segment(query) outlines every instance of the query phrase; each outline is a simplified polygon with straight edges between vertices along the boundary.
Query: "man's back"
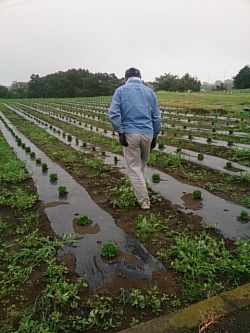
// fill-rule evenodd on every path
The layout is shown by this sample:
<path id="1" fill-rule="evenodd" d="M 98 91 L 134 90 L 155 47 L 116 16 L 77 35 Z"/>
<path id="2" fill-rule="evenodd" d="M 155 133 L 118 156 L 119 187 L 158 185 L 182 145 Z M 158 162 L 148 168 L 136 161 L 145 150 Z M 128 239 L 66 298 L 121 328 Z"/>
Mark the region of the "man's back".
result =
<path id="1" fill-rule="evenodd" d="M 121 124 L 123 129 L 125 133 L 135 133 L 153 135 L 154 133 L 154 122 L 158 122 L 160 127 L 160 113 L 157 101 L 156 96 L 152 89 L 143 84 L 140 78 L 135 77 L 131 77 L 126 84 L 116 89 L 115 94 L 114 94 L 109 113 L 111 122 L 112 122 L 112 116 L 116 116 L 118 111 L 120 112 L 121 118 Z"/>

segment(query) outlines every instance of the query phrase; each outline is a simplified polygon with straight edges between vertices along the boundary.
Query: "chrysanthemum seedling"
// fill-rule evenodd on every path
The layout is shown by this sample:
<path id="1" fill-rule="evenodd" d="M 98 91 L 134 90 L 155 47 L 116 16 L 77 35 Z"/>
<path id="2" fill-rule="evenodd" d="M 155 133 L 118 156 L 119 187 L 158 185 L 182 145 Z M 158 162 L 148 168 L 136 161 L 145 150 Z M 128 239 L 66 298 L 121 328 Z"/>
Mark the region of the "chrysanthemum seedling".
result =
<path id="1" fill-rule="evenodd" d="M 84 141 L 82 144 L 82 147 L 86 147 L 87 145 L 86 141 L 85 143 Z"/>
<path id="2" fill-rule="evenodd" d="M 35 158 L 36 155 L 35 152 L 31 151 L 33 152 L 30 152 L 30 156 L 31 158 Z"/>
<path id="3" fill-rule="evenodd" d="M 81 215 L 77 218 L 77 222 L 80 226 L 81 225 L 85 226 L 89 224 L 89 218 L 87 214 L 83 214 Z"/>
<path id="4" fill-rule="evenodd" d="M 207 143 L 208 143 L 212 142 L 212 138 L 210 137 L 207 138 Z"/>
<path id="5" fill-rule="evenodd" d="M 113 242 L 109 242 L 105 244 L 102 247 L 101 251 L 101 255 L 105 258 L 109 259 L 114 258 L 117 254 L 118 250 L 116 245 Z"/>
<path id="6" fill-rule="evenodd" d="M 197 189 L 198 190 L 194 190 L 193 193 L 193 198 L 195 199 L 199 199 L 203 196 L 202 195 L 201 191 Z"/>
<path id="7" fill-rule="evenodd" d="M 50 181 L 54 181 L 58 179 L 57 173 L 52 173 L 49 175 Z"/>
<path id="8" fill-rule="evenodd" d="M 158 145 L 159 150 L 160 149 L 163 149 L 164 148 L 164 144 L 160 142 Z"/>
<path id="9" fill-rule="evenodd" d="M 227 169 L 228 168 L 232 168 L 232 162 L 228 161 L 226 164 Z"/>
<path id="10" fill-rule="evenodd" d="M 70 135 L 68 135 L 67 138 L 70 143 L 72 140 L 72 136 Z"/>
<path id="11" fill-rule="evenodd" d="M 49 170 L 48 169 L 48 167 L 46 163 L 42 163 L 41 167 L 42 165 L 42 170 L 45 171 Z"/>
<path id="12" fill-rule="evenodd" d="M 59 196 L 63 196 L 67 194 L 67 190 L 66 186 L 59 186 L 58 188 Z"/>
<path id="13" fill-rule="evenodd" d="M 177 148 L 176 151 L 176 153 L 180 153 L 181 152 L 181 148 Z"/>
<path id="14" fill-rule="evenodd" d="M 249 219 L 249 214 L 246 210 L 242 210 L 240 214 L 240 218 L 245 221 L 248 221 Z"/>
<path id="15" fill-rule="evenodd" d="M 204 159 L 204 155 L 201 153 L 199 153 L 197 157 L 199 161 L 200 160 L 203 160 Z"/>
<path id="16" fill-rule="evenodd" d="M 41 158 L 37 158 L 36 161 L 37 164 L 41 164 Z"/>
<path id="17" fill-rule="evenodd" d="M 116 156 L 114 156 L 114 163 L 117 163 L 118 161 L 118 157 Z"/>
<path id="18" fill-rule="evenodd" d="M 158 173 L 153 173 L 152 176 L 152 181 L 155 182 L 159 182 L 160 180 L 160 174 Z"/>
<path id="19" fill-rule="evenodd" d="M 228 140 L 227 142 L 228 146 L 232 146 L 233 145 L 233 141 L 232 140 Z"/>

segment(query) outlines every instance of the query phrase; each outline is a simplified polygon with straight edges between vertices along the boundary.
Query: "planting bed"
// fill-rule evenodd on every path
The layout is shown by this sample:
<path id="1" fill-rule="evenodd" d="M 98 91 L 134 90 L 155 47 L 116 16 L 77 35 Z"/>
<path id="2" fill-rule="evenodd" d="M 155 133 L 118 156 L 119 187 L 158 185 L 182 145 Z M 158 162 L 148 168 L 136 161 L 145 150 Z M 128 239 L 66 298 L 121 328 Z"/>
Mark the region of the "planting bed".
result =
<path id="1" fill-rule="evenodd" d="M 172 123 L 163 118 L 163 124 L 166 128 L 157 141 L 165 146 L 171 143 L 172 151 L 159 148 L 151 154 L 148 178 L 156 173 L 160 174 L 160 183 L 150 182 L 150 195 L 152 206 L 151 212 L 142 212 L 136 204 L 124 169 L 120 146 L 107 121 L 107 110 L 109 101 L 88 101 L 74 102 L 49 100 L 45 102 L 37 101 L 6 102 L 0 105 L 2 115 L 1 130 L 4 134 L 8 128 L 11 134 L 6 134 L 18 157 L 21 151 L 30 171 L 35 168 L 34 178 L 39 192 L 39 182 L 48 183 L 48 195 L 21 210 L 9 205 L 5 190 L 14 190 L 10 180 L 1 179 L 1 219 L 8 228 L 2 228 L 0 236 L 4 242 L 1 246 L 2 277 L 6 269 L 10 271 L 10 262 L 19 263 L 17 268 L 13 263 L 15 275 L 18 270 L 26 269 L 26 279 L 10 289 L 6 282 L 2 283 L 1 304 L 1 332 L 42 332 L 42 328 L 52 332 L 105 331 L 118 331 L 229 289 L 249 281 L 250 274 L 249 243 L 250 228 L 248 219 L 250 176 L 248 169 L 248 148 L 223 147 L 205 143 L 190 144 L 190 138 L 185 138 L 177 112 L 188 124 L 188 119 L 199 122 L 203 130 L 191 129 L 200 135 L 209 132 L 215 140 L 225 140 L 225 134 L 215 134 L 209 124 L 215 118 L 217 131 L 228 131 L 221 116 L 205 112 L 194 112 L 192 117 L 183 110 L 173 110 L 178 136 L 172 132 Z M 50 256 L 37 259 L 38 254 L 34 255 L 35 264 L 29 262 L 26 252 L 42 247 L 45 240 L 30 245 L 27 239 L 36 239 L 33 232 L 47 236 L 51 243 Z M 67 185 L 67 197 L 54 199 L 53 194 L 60 185 L 65 185 L 66 177 L 58 171 L 57 184 L 49 184 L 49 174 L 55 171 L 56 166 L 61 166 L 77 185 Z M 43 171 L 19 144 L 17 137 L 30 146 L 48 167 L 47 174 L 39 175 Z M 114 258 L 106 259 L 101 256 L 101 245 L 109 241 L 115 242 L 119 252 Z M 21 219 L 24 210 L 29 216 L 39 207 L 39 221 L 24 227 Z M 249 118 L 244 114 L 244 128 L 236 127 L 245 135 L 233 136 L 234 143 L 245 143 L 244 138 L 248 137 Z M 225 157 L 219 169 L 206 166 L 207 155 Z M 230 114 L 223 112 L 229 123 L 238 126 L 243 115 L 239 113 Z M 74 206 L 79 199 L 78 186 L 86 190 L 90 196 L 87 202 Z M 88 214 L 92 225 L 78 226 L 76 214 Z M 120 241 L 116 229 L 127 235 L 126 241 Z M 188 159 L 183 153 L 184 149 L 194 152 L 193 158 Z M 22 179 L 17 181 L 20 188 L 32 180 Z M 94 258 L 94 265 L 81 271 L 81 268 Z M 92 283 L 97 276 L 101 282 L 95 290 Z M 108 268 L 113 270 L 112 278 L 106 280 Z M 235 163 L 233 157 L 242 153 L 242 158 Z M 19 257 L 16 252 L 21 245 L 25 246 Z M 197 157 L 199 153 L 204 154 L 204 161 L 199 161 Z M 201 194 L 201 198 L 192 196 L 195 190 Z M 53 220 L 51 229 L 46 214 Z M 10 248 L 9 255 L 5 254 L 4 248 Z M 109 219 L 115 221 L 114 225 L 108 223 Z M 214 214 L 213 209 L 220 211 L 221 205 L 221 212 Z M 92 252 L 91 238 L 95 247 Z M 164 114 L 171 111 L 163 108 Z M 230 160 L 233 166 L 225 164 Z M 29 183 L 30 190 L 35 188 Z M 77 279 L 80 274 L 82 280 Z"/>

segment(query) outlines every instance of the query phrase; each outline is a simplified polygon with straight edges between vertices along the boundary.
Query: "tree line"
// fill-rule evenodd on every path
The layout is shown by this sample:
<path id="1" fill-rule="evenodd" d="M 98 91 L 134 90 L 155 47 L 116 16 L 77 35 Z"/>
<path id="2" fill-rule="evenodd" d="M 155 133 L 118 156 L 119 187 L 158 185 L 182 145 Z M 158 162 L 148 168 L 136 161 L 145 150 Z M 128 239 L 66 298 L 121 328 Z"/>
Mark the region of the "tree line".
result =
<path id="1" fill-rule="evenodd" d="M 71 69 L 65 72 L 61 71 L 41 77 L 35 73 L 31 75 L 29 82 L 20 82 L 14 81 L 9 88 L 0 84 L 0 98 L 55 98 L 108 96 L 112 95 L 117 87 L 123 84 L 122 78 L 117 78 L 115 74 L 101 73 L 92 73 L 84 69 Z M 190 91 L 200 91 L 201 87 L 201 82 L 196 78 L 187 73 L 181 78 L 178 76 L 171 73 L 166 74 L 156 77 L 155 81 L 148 83 L 155 91 L 177 91 L 181 92 Z M 250 88 L 250 65 L 245 65 L 233 78 L 233 89 L 245 89 Z M 215 90 L 224 90 L 227 88 L 223 84 L 215 87 Z"/>

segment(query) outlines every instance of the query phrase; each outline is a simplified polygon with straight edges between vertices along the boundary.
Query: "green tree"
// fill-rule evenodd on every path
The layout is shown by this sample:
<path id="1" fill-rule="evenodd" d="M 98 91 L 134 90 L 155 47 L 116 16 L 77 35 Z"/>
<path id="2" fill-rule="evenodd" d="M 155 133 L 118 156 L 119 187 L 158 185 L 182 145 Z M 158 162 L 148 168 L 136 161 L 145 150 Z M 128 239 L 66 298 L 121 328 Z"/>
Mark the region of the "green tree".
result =
<path id="1" fill-rule="evenodd" d="M 176 75 L 170 74 L 172 73 L 168 73 L 161 76 L 155 79 L 154 86 L 155 90 L 158 91 L 162 90 L 169 91 L 178 91 L 182 92 L 190 90 L 193 91 L 200 91 L 201 86 L 201 82 L 196 78 L 192 77 L 191 75 L 187 73 L 181 78 L 180 78 Z"/>
<path id="2" fill-rule="evenodd" d="M 247 65 L 243 67 L 235 77 L 233 77 L 233 84 L 235 89 L 243 89 L 250 88 L 250 66 L 248 65 Z"/>
<path id="3" fill-rule="evenodd" d="M 2 85 L 0 85 L 0 98 L 6 98 L 8 95 L 8 90 L 9 92 L 8 88 Z"/>
<path id="4" fill-rule="evenodd" d="M 33 74 L 30 76 L 30 80 L 28 83 L 28 90 L 27 97 L 30 98 L 39 98 L 43 97 L 43 89 L 44 87 L 42 78 L 39 77 L 39 75 Z"/>
<path id="5" fill-rule="evenodd" d="M 175 82 L 178 77 L 179 76 L 174 75 L 170 73 L 166 74 L 165 72 L 165 74 L 160 76 L 155 79 L 154 86 L 155 91 L 175 91 Z"/>
<path id="6" fill-rule="evenodd" d="M 28 84 L 25 82 L 21 82 L 13 81 L 10 87 L 10 96 L 13 98 L 25 98 L 27 97 L 28 89 Z"/>

